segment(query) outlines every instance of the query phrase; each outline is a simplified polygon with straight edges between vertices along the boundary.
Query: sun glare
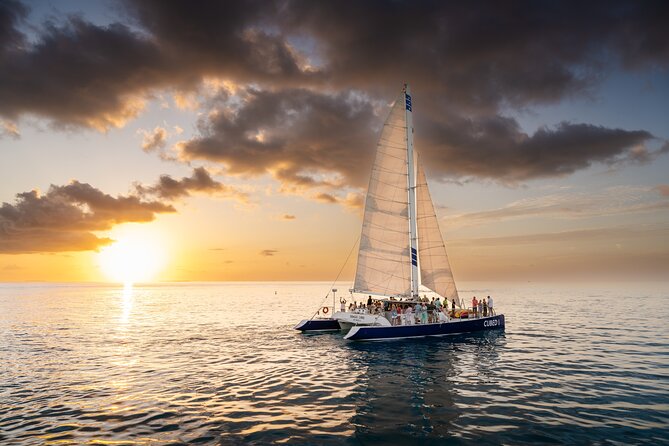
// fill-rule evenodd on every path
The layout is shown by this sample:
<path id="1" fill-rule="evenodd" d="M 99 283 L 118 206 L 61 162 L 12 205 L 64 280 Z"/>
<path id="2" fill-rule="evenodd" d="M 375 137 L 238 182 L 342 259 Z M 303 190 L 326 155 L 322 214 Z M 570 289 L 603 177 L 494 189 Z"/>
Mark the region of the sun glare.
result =
<path id="1" fill-rule="evenodd" d="M 99 254 L 100 267 L 107 277 L 114 281 L 127 284 L 152 281 L 165 263 L 165 250 L 160 243 L 149 238 L 136 236 L 134 237 L 125 237 L 102 249 Z"/>

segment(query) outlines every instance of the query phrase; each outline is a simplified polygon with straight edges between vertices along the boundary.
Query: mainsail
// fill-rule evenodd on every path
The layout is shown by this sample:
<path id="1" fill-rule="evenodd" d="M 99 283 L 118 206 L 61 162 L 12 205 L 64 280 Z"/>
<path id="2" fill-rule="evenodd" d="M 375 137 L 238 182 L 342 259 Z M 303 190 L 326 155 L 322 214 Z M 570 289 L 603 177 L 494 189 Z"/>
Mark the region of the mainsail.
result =
<path id="1" fill-rule="evenodd" d="M 385 123 L 380 137 L 367 193 L 354 288 L 355 292 L 385 295 L 406 295 L 412 293 L 412 264 L 418 263 L 419 269 L 413 269 L 414 284 L 419 283 L 452 301 L 460 304 L 444 244 L 422 166 L 417 155 L 408 160 L 413 130 L 407 131 L 407 122 L 411 109 L 411 97 L 404 91 L 395 102 Z M 417 249 L 412 262 L 410 247 L 412 240 Z M 414 199 L 409 197 L 415 190 L 415 208 L 413 213 L 410 207 Z M 409 220 L 415 217 L 415 226 L 411 227 Z M 412 234 L 416 234 L 416 240 L 412 239 Z"/>
<path id="2" fill-rule="evenodd" d="M 417 182 L 416 186 L 417 206 L 417 221 L 419 241 L 418 245 L 421 280 L 422 284 L 441 295 L 460 304 L 457 291 L 448 259 L 444 243 L 428 187 L 427 182 L 420 158 L 417 158 Z"/>
<path id="3" fill-rule="evenodd" d="M 409 227 L 407 185 L 407 143 L 404 92 L 394 104 L 385 123 L 379 140 L 366 198 L 354 289 L 359 292 L 386 295 L 405 294 L 411 287 L 411 264 L 408 242 Z"/>

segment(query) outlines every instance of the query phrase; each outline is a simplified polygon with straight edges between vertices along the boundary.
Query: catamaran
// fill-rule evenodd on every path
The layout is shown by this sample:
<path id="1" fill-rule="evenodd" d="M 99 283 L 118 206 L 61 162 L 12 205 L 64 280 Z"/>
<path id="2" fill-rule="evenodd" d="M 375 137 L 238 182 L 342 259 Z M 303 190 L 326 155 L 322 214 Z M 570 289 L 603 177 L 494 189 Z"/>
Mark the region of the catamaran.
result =
<path id="1" fill-rule="evenodd" d="M 467 311 L 458 294 L 429 190 L 421 159 L 414 148 L 413 105 L 409 86 L 405 85 L 386 119 L 379 139 L 365 202 L 364 214 L 353 293 L 370 296 L 377 304 L 352 311 L 336 311 L 333 299 L 332 317 L 304 319 L 293 328 L 303 331 L 347 330 L 344 338 L 350 340 L 376 340 L 448 335 L 505 328 L 504 314 L 481 317 L 470 317 L 474 312 Z M 393 318 L 391 308 L 402 309 L 418 304 L 422 309 L 426 289 L 444 299 L 444 306 L 451 304 L 451 313 L 430 305 L 434 313 L 427 322 L 417 324 L 413 318 Z M 322 307 L 326 314 L 330 307 Z"/>

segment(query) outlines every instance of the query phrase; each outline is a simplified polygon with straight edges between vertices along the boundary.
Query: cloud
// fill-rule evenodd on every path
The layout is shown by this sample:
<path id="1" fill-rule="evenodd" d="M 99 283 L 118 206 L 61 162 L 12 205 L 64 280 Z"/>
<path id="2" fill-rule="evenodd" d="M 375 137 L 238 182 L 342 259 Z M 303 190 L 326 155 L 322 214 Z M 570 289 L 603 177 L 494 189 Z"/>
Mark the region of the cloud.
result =
<path id="1" fill-rule="evenodd" d="M 554 218 L 569 218 L 573 219 L 617 215 L 640 213 L 669 210 L 669 202 L 656 200 L 652 197 L 648 188 L 630 187 L 620 186 L 606 189 L 600 192 L 578 193 L 559 193 L 517 200 L 499 208 L 444 217 L 445 226 L 451 229 L 487 224 L 495 224 L 503 221 L 527 218 L 547 217 Z"/>
<path id="2" fill-rule="evenodd" d="M 512 118 L 497 116 L 478 119 L 466 119 L 451 115 L 440 121 L 429 120 L 422 124 L 424 137 L 419 138 L 417 145 L 422 148 L 421 154 L 432 172 L 445 176 L 488 178 L 510 183 L 538 178 L 565 176 L 598 163 L 611 166 L 627 163 L 649 162 L 663 152 L 646 148 L 646 143 L 655 141 L 654 135 L 642 130 L 630 131 L 586 124 L 563 122 L 553 128 L 543 127 L 531 135 L 522 132 L 517 122 Z"/>
<path id="3" fill-rule="evenodd" d="M 25 43 L 25 39 L 22 33 L 19 32 L 16 25 L 26 18 L 28 12 L 28 8 L 18 1 L 14 0 L 5 0 L 0 5 L 0 50 L 3 53 L 17 48 Z"/>
<path id="4" fill-rule="evenodd" d="M 166 63 L 157 52 L 154 44 L 118 22 L 107 27 L 98 27 L 79 18 L 74 17 L 61 24 L 47 23 L 38 35 L 36 43 L 3 48 L 0 72 L 0 115 L 13 119 L 25 113 L 46 117 L 56 124 L 68 127 L 89 127 L 101 130 L 123 126 L 128 120 L 137 116 L 144 106 L 145 94 L 148 89 L 166 85 L 166 74 L 160 70 L 167 68 Z"/>
<path id="5" fill-rule="evenodd" d="M 501 103 L 522 104 L 552 101 L 585 91 L 600 79 L 601 74 L 615 64 L 620 63 L 631 69 L 656 64 L 666 65 L 669 60 L 668 32 L 663 23 L 667 16 L 666 5 L 660 1 L 641 4 L 627 1 L 611 3 L 582 3 L 562 2 L 555 4 L 519 0 L 510 5 L 480 1 L 465 5 L 439 1 L 378 3 L 351 1 L 344 2 L 324 2 L 293 1 L 281 16 L 287 28 L 296 29 L 311 36 L 321 45 L 328 73 L 335 82 L 355 85 L 359 88 L 378 88 L 400 79 L 409 79 L 415 84 L 439 93 L 439 98 L 469 109 L 496 107 Z"/>
<path id="6" fill-rule="evenodd" d="M 143 111 L 145 100 L 158 89 L 194 90 L 205 76 L 217 75 L 233 79 L 275 81 L 282 78 L 303 83 L 315 73 L 301 68 L 297 53 L 279 36 L 263 32 L 260 27 L 261 17 L 276 10 L 273 4 L 259 6 L 250 1 L 232 5 L 210 2 L 194 8 L 187 2 L 128 2 L 126 10 L 129 15 L 124 21 L 135 24 L 134 30 L 119 21 L 103 27 L 96 25 L 76 15 L 59 22 L 51 21 L 36 29 L 35 41 L 27 42 L 17 25 L 27 13 L 27 8 L 14 0 L 0 4 L 0 58 L 0 115 L 12 119 L 24 114 L 32 114 L 48 118 L 57 125 L 68 127 L 89 127 L 101 130 L 122 126 Z"/>
<path id="7" fill-rule="evenodd" d="M 529 135 L 503 113 L 575 97 L 592 97 L 603 78 L 618 69 L 635 70 L 669 66 L 669 38 L 666 3 L 659 1 L 574 4 L 519 1 L 511 5 L 483 2 L 465 6 L 450 2 L 312 2 L 299 0 L 262 2 L 252 0 L 233 3 L 201 2 L 196 9 L 188 1 L 124 1 L 118 21 L 102 27 L 79 17 L 59 18 L 34 28 L 30 40 L 19 30 L 28 8 L 13 0 L 0 4 L 0 117 L 14 123 L 25 113 L 45 117 L 58 127 L 87 127 L 103 130 L 124 125 L 143 111 L 146 101 L 170 92 L 203 112 L 196 135 L 175 145 L 182 162 L 198 159 L 222 163 L 232 175 L 271 175 L 281 183 L 281 191 L 311 197 L 314 192 L 332 194 L 341 187 L 364 188 L 386 102 L 397 93 L 401 78 L 414 84 L 417 146 L 432 174 L 445 179 L 485 178 L 508 183 L 565 175 L 599 163 L 610 166 L 651 161 L 669 148 L 654 149 L 658 141 L 648 130 L 608 128 L 589 123 L 562 122 Z M 208 79 L 237 86 L 211 100 L 199 97 Z M 167 135 L 157 127 L 144 142 L 145 149 L 162 153 Z"/>
<path id="8" fill-rule="evenodd" d="M 14 254 L 21 253 L 75 251 L 95 250 L 113 241 L 108 238 L 99 237 L 93 232 L 109 230 L 115 225 L 128 222 L 148 222 L 153 220 L 157 214 L 177 212 L 172 206 L 156 201 L 143 201 L 137 196 L 113 196 L 106 194 L 86 183 L 73 181 L 63 186 L 52 185 L 46 194 L 42 195 L 35 190 L 18 194 L 14 204 L 3 203 L 0 209 L 0 252 Z"/>
<path id="9" fill-rule="evenodd" d="M 184 160 L 202 159 L 224 163 L 231 174 L 261 175 L 267 173 L 294 187 L 328 186 L 334 184 L 320 176 L 330 174 L 344 176 L 349 184 L 362 185 L 367 174 L 361 166 L 371 164 L 375 139 L 368 130 L 376 120 L 372 104 L 361 96 L 350 94 L 323 94 L 303 89 L 292 89 L 276 91 L 263 91 L 248 87 L 234 96 L 224 92 L 214 103 L 211 112 L 199 122 L 200 135 L 178 144 L 179 156 Z"/>
<path id="10" fill-rule="evenodd" d="M 143 196 L 155 196 L 162 199 L 173 200 L 189 196 L 193 193 L 199 193 L 211 195 L 218 197 L 234 199 L 240 202 L 246 203 L 250 200 L 248 194 L 233 187 L 214 180 L 206 169 L 202 167 L 193 169 L 193 174 L 189 177 L 184 177 L 179 180 L 174 179 L 168 175 L 161 175 L 157 183 L 150 186 L 146 186 L 139 184 L 135 185 L 137 192 Z"/>
<path id="11" fill-rule="evenodd" d="M 645 238 L 656 241 L 658 237 L 669 237 L 669 226 L 655 226 L 624 226 L 603 228 L 583 229 L 555 232 L 537 233 L 509 236 L 451 240 L 448 246 L 455 247 L 463 246 L 481 248 L 500 247 L 504 246 L 515 247 L 522 245 L 534 245 L 545 246 L 549 243 L 564 245 L 565 244 L 580 244 L 594 242 L 627 240 L 633 238 Z"/>
<path id="12" fill-rule="evenodd" d="M 344 197 L 342 197 L 328 193 L 321 192 L 314 195 L 311 198 L 317 201 L 328 204 L 340 204 L 351 209 L 361 209 L 364 203 L 364 199 L 362 194 L 358 193 L 349 193 Z"/>
<path id="13" fill-rule="evenodd" d="M 495 111 L 506 104 L 515 107 L 558 101 L 569 96 L 587 93 L 609 72 L 620 67 L 630 70 L 669 64 L 669 46 L 666 5 L 661 1 L 574 4 L 567 1 L 548 5 L 542 2 L 518 1 L 511 5 L 477 2 L 468 6 L 447 2 L 329 2 L 248 0 L 234 3 L 201 2 L 196 9 L 187 1 L 123 1 L 117 22 L 101 27 L 78 16 L 34 28 L 35 38 L 28 42 L 18 27 L 28 8 L 15 1 L 2 2 L 0 13 L 0 40 L 3 62 L 0 72 L 0 113 L 11 118 L 26 112 L 48 117 L 58 123 L 104 129 L 120 125 L 140 112 L 142 101 L 158 89 L 191 92 L 207 76 L 254 84 L 273 89 L 308 85 L 323 88 L 366 90 L 381 98 L 395 92 L 400 78 L 414 82 L 426 108 L 446 102 L 468 112 Z"/>
<path id="14" fill-rule="evenodd" d="M 138 131 L 143 135 L 142 148 L 145 152 L 149 152 L 165 148 L 167 141 L 168 134 L 165 128 L 158 126 L 152 131 L 142 130 Z"/>
<path id="15" fill-rule="evenodd" d="M 280 218 L 281 220 L 290 221 L 297 219 L 295 215 L 287 214 L 283 214 Z"/>
<path id="16" fill-rule="evenodd" d="M 225 90 L 211 103 L 212 109 L 198 121 L 199 134 L 177 144 L 178 157 L 185 161 L 200 159 L 224 164 L 231 174 L 246 175 L 270 174 L 281 183 L 280 192 L 299 194 L 326 202 L 335 202 L 333 193 L 345 186 L 361 188 L 366 184 L 376 139 L 369 130 L 380 126 L 380 114 L 386 114 L 386 109 L 378 110 L 373 100 L 361 94 L 330 94 L 301 89 L 270 91 L 247 88 L 232 94 Z M 431 174 L 446 179 L 486 178 L 508 184 L 539 178 L 565 176 L 598 163 L 610 167 L 633 163 L 649 162 L 665 152 L 664 148 L 655 148 L 658 139 L 647 131 L 608 128 L 591 124 L 563 122 L 553 127 L 542 127 L 531 135 L 524 133 L 515 119 L 498 115 L 473 117 L 464 117 L 444 110 L 433 117 L 429 116 L 417 125 L 417 146 Z M 311 190 L 319 190 L 316 194 L 306 192 Z"/>
<path id="17" fill-rule="evenodd" d="M 313 196 L 314 199 L 321 202 L 331 204 L 338 203 L 338 199 L 334 195 L 326 193 L 320 193 Z"/>
<path id="18" fill-rule="evenodd" d="M 259 255 L 267 257 L 272 256 L 273 256 L 280 251 L 272 249 L 271 249 L 267 249 L 260 251 Z"/>
<path id="19" fill-rule="evenodd" d="M 0 138 L 5 137 L 10 137 L 14 139 L 20 138 L 20 132 L 17 125 L 13 122 L 0 119 Z"/>

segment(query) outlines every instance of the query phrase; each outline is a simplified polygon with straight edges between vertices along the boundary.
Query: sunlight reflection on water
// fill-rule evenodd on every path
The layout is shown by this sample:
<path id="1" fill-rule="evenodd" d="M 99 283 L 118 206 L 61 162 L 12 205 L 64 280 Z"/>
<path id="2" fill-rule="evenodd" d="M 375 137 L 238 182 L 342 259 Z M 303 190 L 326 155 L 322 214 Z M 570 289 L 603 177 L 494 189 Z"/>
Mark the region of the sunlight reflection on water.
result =
<path id="1" fill-rule="evenodd" d="M 132 310 L 133 300 L 133 284 L 125 284 L 121 296 L 121 308 L 122 310 L 120 320 L 121 326 L 125 326 L 128 322 L 129 317 Z"/>

